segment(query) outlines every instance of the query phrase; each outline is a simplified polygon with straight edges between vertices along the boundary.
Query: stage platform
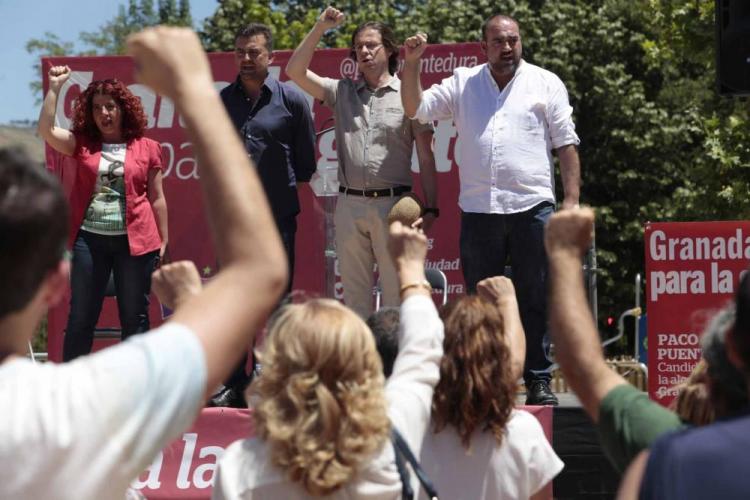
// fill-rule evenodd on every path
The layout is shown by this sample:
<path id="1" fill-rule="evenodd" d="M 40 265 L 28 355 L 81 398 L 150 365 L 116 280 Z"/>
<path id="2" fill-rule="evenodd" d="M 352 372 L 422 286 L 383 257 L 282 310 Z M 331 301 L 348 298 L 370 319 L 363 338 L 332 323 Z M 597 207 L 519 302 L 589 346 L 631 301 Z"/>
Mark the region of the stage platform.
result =
<path id="1" fill-rule="evenodd" d="M 150 500 L 206 500 L 210 498 L 211 483 L 218 459 L 230 443 L 253 434 L 250 411 L 225 408 L 207 408 L 202 410 L 194 426 L 160 452 L 150 467 L 141 474 L 134 486 Z M 546 498 L 567 499 L 605 499 L 614 498 L 619 481 L 618 476 L 604 456 L 598 441 L 596 430 L 572 393 L 558 393 L 561 405 L 557 407 L 523 406 L 526 394 L 519 393 L 519 406 L 537 418 L 558 455 L 565 464 L 563 471 L 554 479 L 551 491 L 547 492 Z"/>

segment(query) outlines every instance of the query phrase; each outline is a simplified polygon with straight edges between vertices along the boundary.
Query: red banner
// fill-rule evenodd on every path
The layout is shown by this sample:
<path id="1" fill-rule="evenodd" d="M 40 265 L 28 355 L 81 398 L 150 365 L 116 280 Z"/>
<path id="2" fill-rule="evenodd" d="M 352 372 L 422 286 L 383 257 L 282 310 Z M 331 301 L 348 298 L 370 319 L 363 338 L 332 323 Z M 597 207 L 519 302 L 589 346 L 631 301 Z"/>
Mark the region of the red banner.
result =
<path id="1" fill-rule="evenodd" d="M 192 427 L 157 455 L 150 466 L 139 477 L 132 486 L 142 492 L 149 500 L 168 499 L 208 499 L 211 495 L 211 486 L 218 462 L 227 446 L 238 439 L 243 439 L 253 435 L 252 423 L 249 410 L 240 410 L 216 408 L 209 408 L 203 410 Z M 536 417 L 540 423 L 548 440 L 552 440 L 552 407 L 531 406 L 522 408 Z M 546 490 L 546 498 L 552 498 L 552 484 Z"/>
<path id="2" fill-rule="evenodd" d="M 74 72 L 61 91 L 57 113 L 58 125 L 69 128 L 73 101 L 92 80 L 116 77 L 123 81 L 142 101 L 148 120 L 147 136 L 162 143 L 165 158 L 164 183 L 169 215 L 170 252 L 173 259 L 189 259 L 194 261 L 206 279 L 216 272 L 216 261 L 209 237 L 197 182 L 198 174 L 191 144 L 186 138 L 180 118 L 170 100 L 155 94 L 147 87 L 134 82 L 132 59 L 123 56 L 71 57 L 42 59 L 44 89 L 48 87 L 46 72 L 51 65 L 68 64 Z M 337 157 L 333 130 L 319 134 L 317 146 L 317 172 L 310 184 L 300 190 L 302 209 L 298 222 L 294 288 L 315 295 L 343 298 L 332 242 L 332 215 L 335 205 Z M 428 267 L 440 268 L 447 274 L 450 295 L 463 294 L 464 286 L 459 266 L 458 236 L 459 228 L 457 161 L 453 153 L 458 139 L 455 127 L 451 121 L 437 122 L 435 137 L 435 153 L 439 182 L 441 216 L 429 234 Z M 483 62 L 478 43 L 429 46 L 422 62 L 422 85 L 428 87 L 446 77 L 458 66 L 472 66 Z M 352 77 L 357 70 L 346 49 L 317 50 L 310 69 L 321 75 L 335 78 Z M 48 347 L 50 360 L 61 360 L 62 336 L 68 313 L 68 300 L 63 305 L 49 312 Z M 237 72 L 232 53 L 217 53 L 209 55 L 217 90 L 235 79 Z M 75 163 L 47 147 L 47 167 L 58 173 L 69 190 Z M 333 126 L 331 110 L 308 97 L 317 131 Z M 118 327 L 117 314 L 113 299 L 106 299 L 98 327 Z M 274 65 L 269 68 L 271 74 L 283 81 L 288 79 L 283 71 L 291 51 L 275 52 Z M 158 305 L 153 300 L 150 317 L 154 326 L 162 321 Z M 415 152 L 412 162 L 415 189 L 419 192 L 418 167 Z"/>
<path id="3" fill-rule="evenodd" d="M 645 227 L 646 269 L 647 276 L 649 396 L 663 405 L 668 405 L 676 394 L 675 386 L 684 381 L 701 358 L 700 335 L 710 318 L 732 298 L 742 274 L 747 271 L 750 260 L 750 222 L 746 221 L 720 222 L 651 223 Z"/>

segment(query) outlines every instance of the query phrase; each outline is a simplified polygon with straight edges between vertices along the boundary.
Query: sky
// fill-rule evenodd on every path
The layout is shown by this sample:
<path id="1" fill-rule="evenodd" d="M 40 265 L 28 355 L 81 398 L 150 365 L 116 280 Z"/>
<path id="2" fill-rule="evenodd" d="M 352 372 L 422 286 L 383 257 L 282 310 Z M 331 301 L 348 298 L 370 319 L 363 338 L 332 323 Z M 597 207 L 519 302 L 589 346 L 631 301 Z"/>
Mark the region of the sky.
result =
<path id="1" fill-rule="evenodd" d="M 41 75 L 35 75 L 32 67 L 36 58 L 26 52 L 25 45 L 29 39 L 42 37 L 46 31 L 56 34 L 61 40 L 74 42 L 77 50 L 84 48 L 78 39 L 78 34 L 83 31 L 94 31 L 116 16 L 119 4 L 128 5 L 126 0 L 0 0 L 0 124 L 7 124 L 12 120 L 37 119 L 39 108 L 35 101 L 36 97 L 29 88 L 29 81 L 41 78 Z M 217 5 L 217 0 L 190 0 L 191 13 L 197 28 L 203 19 L 212 15 Z"/>

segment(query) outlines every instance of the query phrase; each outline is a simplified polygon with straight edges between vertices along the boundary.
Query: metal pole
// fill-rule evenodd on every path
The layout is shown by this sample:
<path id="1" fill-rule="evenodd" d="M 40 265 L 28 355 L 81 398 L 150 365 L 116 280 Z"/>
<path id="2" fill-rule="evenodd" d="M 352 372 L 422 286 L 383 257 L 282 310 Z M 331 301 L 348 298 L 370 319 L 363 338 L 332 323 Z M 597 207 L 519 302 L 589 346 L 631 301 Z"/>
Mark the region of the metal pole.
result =
<path id="1" fill-rule="evenodd" d="M 598 310 L 597 287 L 597 262 L 596 255 L 595 232 L 594 233 L 592 243 L 585 257 L 583 266 L 584 274 L 584 278 L 586 282 L 588 294 L 588 301 L 594 320 L 594 324 L 598 326 Z"/>
<path id="2" fill-rule="evenodd" d="M 639 362 L 640 346 L 640 337 L 639 332 L 640 314 L 635 321 L 635 340 L 634 357 L 636 362 Z M 641 294 L 641 274 L 637 273 L 635 277 L 635 306 L 640 312 Z"/>

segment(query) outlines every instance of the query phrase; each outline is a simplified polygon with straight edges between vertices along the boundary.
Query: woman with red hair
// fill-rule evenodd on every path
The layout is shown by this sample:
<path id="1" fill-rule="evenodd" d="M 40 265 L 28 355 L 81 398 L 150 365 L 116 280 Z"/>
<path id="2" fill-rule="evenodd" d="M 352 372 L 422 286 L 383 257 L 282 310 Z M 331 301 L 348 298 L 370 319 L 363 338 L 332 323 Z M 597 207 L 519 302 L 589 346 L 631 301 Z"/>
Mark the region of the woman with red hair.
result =
<path id="1" fill-rule="evenodd" d="M 522 376 L 525 353 L 525 340 L 513 284 L 506 277 L 492 277 L 479 282 L 477 286 L 478 295 L 464 296 L 445 306 L 441 312 L 445 330 L 444 353 L 440 366 L 440 380 L 434 391 L 432 406 L 432 430 L 425 437 L 421 454 L 422 465 L 428 477 L 433 480 L 441 498 L 482 500 L 539 499 L 550 497 L 544 487 L 563 469 L 563 464 L 553 450 L 536 418 L 523 410 L 515 409 L 516 382 Z"/>
<path id="2" fill-rule="evenodd" d="M 164 256 L 167 245 L 167 208 L 162 186 L 161 144 L 143 136 L 147 121 L 139 98 L 134 95 L 118 79 L 99 80 L 91 83 L 75 102 L 71 131 L 54 125 L 59 91 L 70 76 L 71 70 L 66 66 L 54 66 L 49 71 L 49 88 L 39 117 L 38 132 L 50 147 L 77 160 L 75 180 L 70 196 L 71 213 L 69 243 L 73 250 L 71 281 L 72 294 L 62 357 L 66 361 L 91 352 L 94 331 L 101 309 L 110 274 L 113 274 L 123 338 L 149 330 L 148 307 L 152 272 Z"/>

